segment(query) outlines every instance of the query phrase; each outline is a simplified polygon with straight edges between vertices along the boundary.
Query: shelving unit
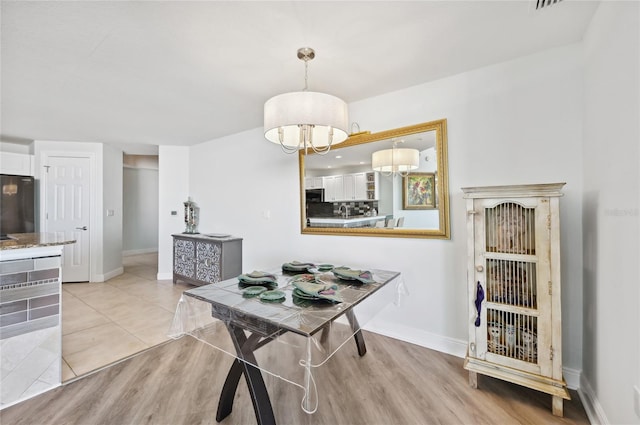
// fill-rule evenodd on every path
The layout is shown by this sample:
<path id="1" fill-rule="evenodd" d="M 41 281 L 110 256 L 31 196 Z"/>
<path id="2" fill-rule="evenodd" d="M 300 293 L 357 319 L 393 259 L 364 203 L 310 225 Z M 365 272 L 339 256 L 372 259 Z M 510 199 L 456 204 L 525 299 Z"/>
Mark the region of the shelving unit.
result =
<path id="1" fill-rule="evenodd" d="M 366 200 L 376 200 L 379 198 L 378 177 L 377 173 L 373 172 L 367 172 L 366 175 Z"/>
<path id="2" fill-rule="evenodd" d="M 490 376 L 532 388 L 552 395 L 552 410 L 554 415 L 563 417 L 563 400 L 570 398 L 562 373 L 559 199 L 564 183 L 551 184 L 462 188 L 467 204 L 469 315 L 469 346 L 464 366 L 469 372 L 470 386 L 478 388 L 477 373 Z"/>

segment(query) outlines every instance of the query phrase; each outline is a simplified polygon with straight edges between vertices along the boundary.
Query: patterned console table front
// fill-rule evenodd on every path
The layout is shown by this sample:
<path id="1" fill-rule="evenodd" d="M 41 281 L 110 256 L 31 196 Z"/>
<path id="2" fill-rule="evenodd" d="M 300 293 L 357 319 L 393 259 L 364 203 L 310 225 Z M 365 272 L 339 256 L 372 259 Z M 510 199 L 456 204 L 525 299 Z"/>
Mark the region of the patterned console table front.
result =
<path id="1" fill-rule="evenodd" d="M 201 234 L 174 234 L 173 277 L 173 282 L 180 280 L 196 285 L 214 283 L 235 277 L 242 273 L 242 239 L 233 237 L 221 238 L 208 236 Z"/>

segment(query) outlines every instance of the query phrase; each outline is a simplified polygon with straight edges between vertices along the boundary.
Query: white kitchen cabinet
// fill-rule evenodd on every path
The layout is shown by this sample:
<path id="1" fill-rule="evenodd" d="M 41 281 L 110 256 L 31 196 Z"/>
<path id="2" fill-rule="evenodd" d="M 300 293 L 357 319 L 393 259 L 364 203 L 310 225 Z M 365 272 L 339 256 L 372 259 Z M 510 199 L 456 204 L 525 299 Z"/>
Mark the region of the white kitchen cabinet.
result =
<path id="1" fill-rule="evenodd" d="M 8 152 L 0 152 L 0 174 L 20 175 L 27 176 L 34 176 L 34 169 L 33 165 L 34 161 L 34 155 Z"/>
<path id="2" fill-rule="evenodd" d="M 344 187 L 343 192 L 343 196 L 344 194 L 343 200 L 352 200 L 356 199 L 355 196 L 355 174 L 348 174 L 343 176 L 343 185 Z"/>
<path id="3" fill-rule="evenodd" d="M 316 189 L 323 188 L 323 178 L 321 177 L 305 177 L 305 189 Z"/>
<path id="4" fill-rule="evenodd" d="M 323 177 L 323 186 L 325 190 L 325 201 L 330 202 L 344 200 L 344 175 L 337 175 L 335 176 L 331 176 Z"/>
<path id="5" fill-rule="evenodd" d="M 367 194 L 367 180 L 366 173 L 358 173 L 354 175 L 354 200 L 364 200 L 368 199 Z"/>
<path id="6" fill-rule="evenodd" d="M 323 177 L 323 183 L 325 190 L 325 201 L 344 201 L 361 200 L 374 199 L 372 198 L 368 198 L 367 183 L 367 178 L 366 173 L 356 173 L 350 174 L 332 176 Z"/>
<path id="7" fill-rule="evenodd" d="M 344 175 L 344 200 L 367 200 L 367 184 L 366 173 L 356 173 L 354 174 L 348 174 Z"/>
<path id="8" fill-rule="evenodd" d="M 462 188 L 467 206 L 469 317 L 469 344 L 464 366 L 469 372 L 469 381 L 472 387 L 478 387 L 477 373 L 490 376 L 535 389 L 552 395 L 552 410 L 554 415 L 563 416 L 563 400 L 570 398 L 562 372 L 561 299 L 559 200 L 564 183 L 551 184 Z"/>

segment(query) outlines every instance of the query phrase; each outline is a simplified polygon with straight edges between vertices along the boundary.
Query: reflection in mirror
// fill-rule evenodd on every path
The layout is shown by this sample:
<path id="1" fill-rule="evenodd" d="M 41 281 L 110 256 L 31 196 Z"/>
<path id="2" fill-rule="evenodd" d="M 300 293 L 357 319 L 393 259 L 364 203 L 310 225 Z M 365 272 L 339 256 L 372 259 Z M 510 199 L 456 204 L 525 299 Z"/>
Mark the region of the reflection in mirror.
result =
<path id="1" fill-rule="evenodd" d="M 435 238 L 449 238 L 449 224 L 446 119 L 371 134 L 367 132 L 352 135 L 343 143 L 334 147 L 328 155 L 299 152 L 301 205 L 301 228 L 303 234 L 319 234 Z M 404 166 L 397 164 L 403 156 L 409 158 Z M 394 166 L 388 163 L 392 157 Z"/>

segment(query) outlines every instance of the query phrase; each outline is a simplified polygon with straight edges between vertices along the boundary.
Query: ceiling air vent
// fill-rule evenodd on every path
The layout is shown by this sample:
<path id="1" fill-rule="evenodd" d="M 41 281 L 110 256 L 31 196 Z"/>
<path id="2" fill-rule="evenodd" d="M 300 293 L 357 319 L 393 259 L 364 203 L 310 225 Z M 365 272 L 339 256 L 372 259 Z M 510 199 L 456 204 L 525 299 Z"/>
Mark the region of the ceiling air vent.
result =
<path id="1" fill-rule="evenodd" d="M 532 0 L 532 1 L 536 6 L 535 5 L 536 10 L 551 6 L 562 1 L 563 0 Z"/>

